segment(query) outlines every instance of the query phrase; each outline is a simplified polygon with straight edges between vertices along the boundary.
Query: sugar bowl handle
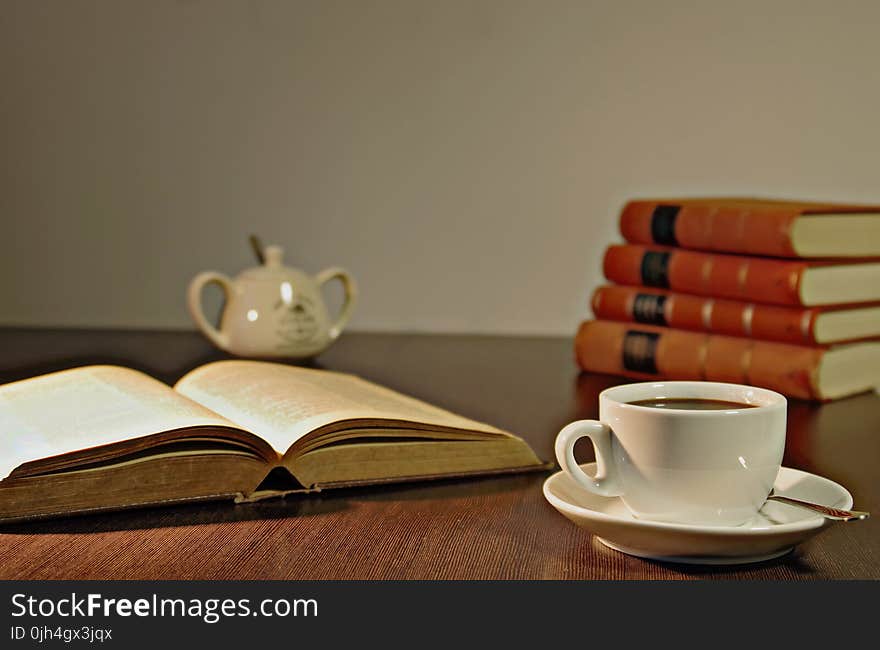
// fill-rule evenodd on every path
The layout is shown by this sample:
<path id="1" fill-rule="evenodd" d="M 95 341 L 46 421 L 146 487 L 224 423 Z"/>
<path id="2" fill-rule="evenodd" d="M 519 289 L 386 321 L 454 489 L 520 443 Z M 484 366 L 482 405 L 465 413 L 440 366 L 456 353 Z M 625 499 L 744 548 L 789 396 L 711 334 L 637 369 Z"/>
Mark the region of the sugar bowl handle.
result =
<path id="1" fill-rule="evenodd" d="M 215 328 L 205 317 L 201 304 L 201 293 L 206 284 L 215 283 L 221 287 L 225 295 L 226 305 L 230 302 L 233 291 L 232 281 L 224 274 L 212 271 L 200 273 L 194 277 L 189 286 L 188 293 L 188 306 L 191 316 L 201 331 L 218 347 L 224 350 L 228 349 L 229 340 L 227 335 Z"/>
<path id="2" fill-rule="evenodd" d="M 328 335 L 331 340 L 335 340 L 341 333 L 344 327 L 351 317 L 356 300 L 357 294 L 357 287 L 353 278 L 346 270 L 339 267 L 333 267 L 324 270 L 318 273 L 315 279 L 319 288 L 332 279 L 337 279 L 341 282 L 344 293 L 344 301 L 340 312 L 336 320 L 328 330 Z"/>

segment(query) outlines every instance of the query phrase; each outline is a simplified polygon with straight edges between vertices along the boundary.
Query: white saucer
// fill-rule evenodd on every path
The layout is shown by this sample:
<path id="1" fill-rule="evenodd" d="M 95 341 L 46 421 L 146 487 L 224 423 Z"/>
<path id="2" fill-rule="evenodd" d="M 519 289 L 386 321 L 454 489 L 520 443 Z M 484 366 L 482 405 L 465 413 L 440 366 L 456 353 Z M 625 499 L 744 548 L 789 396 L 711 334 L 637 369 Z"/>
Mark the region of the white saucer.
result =
<path id="1" fill-rule="evenodd" d="M 636 519 L 620 499 L 597 496 L 577 486 L 565 473 L 560 471 L 549 477 L 543 485 L 544 497 L 565 517 L 594 534 L 600 542 L 612 549 L 638 557 L 663 561 L 694 564 L 737 564 L 763 561 L 778 557 L 792 550 L 795 545 L 817 534 L 832 522 L 807 510 L 769 501 L 754 519 L 740 526 L 732 527 L 687 525 Z M 774 487 L 776 493 L 837 508 L 850 509 L 854 503 L 850 493 L 837 483 L 810 473 L 783 467 L 778 474 Z M 595 473 L 595 462 L 581 465 L 590 474 Z"/>

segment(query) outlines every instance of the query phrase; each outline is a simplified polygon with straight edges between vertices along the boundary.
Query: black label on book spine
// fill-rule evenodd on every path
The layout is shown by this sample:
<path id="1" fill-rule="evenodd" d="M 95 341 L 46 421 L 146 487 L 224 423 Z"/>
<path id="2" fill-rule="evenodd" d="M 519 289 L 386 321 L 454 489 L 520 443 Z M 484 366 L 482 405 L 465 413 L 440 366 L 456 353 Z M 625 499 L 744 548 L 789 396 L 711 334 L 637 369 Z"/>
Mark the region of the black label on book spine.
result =
<path id="1" fill-rule="evenodd" d="M 650 374 L 658 374 L 656 363 L 656 349 L 660 334 L 630 330 L 625 333 L 623 344 L 623 365 L 625 369 L 634 372 Z"/>
<path id="2" fill-rule="evenodd" d="M 640 293 L 635 296 L 632 309 L 632 317 L 636 322 L 665 326 L 668 324 L 665 318 L 664 307 L 668 296 L 652 294 L 642 294 Z"/>
<path id="3" fill-rule="evenodd" d="M 643 285 L 664 288 L 669 288 L 668 267 L 671 253 L 665 252 L 648 251 L 644 254 L 641 263 L 641 277 Z"/>
<path id="4" fill-rule="evenodd" d="M 657 205 L 652 213 L 651 224 L 651 233 L 653 241 L 658 244 L 672 246 L 677 246 L 678 244 L 675 233 L 675 225 L 676 219 L 680 210 L 680 206 L 676 205 Z"/>

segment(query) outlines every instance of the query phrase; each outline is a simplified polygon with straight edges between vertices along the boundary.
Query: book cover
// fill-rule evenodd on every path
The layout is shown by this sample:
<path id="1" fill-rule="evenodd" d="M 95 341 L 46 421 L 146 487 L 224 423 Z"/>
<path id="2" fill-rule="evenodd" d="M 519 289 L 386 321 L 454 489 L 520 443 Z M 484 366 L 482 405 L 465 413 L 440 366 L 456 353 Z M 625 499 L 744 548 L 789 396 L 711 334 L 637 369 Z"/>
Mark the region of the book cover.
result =
<path id="1" fill-rule="evenodd" d="M 803 345 L 838 343 L 880 336 L 880 303 L 874 303 L 825 307 L 789 307 L 692 295 L 644 287 L 607 285 L 598 287 L 591 296 L 591 305 L 594 315 L 599 319 L 632 322 L 733 336 L 747 337 Z"/>
<path id="2" fill-rule="evenodd" d="M 880 342 L 858 343 L 836 347 L 804 346 L 695 332 L 668 328 L 600 320 L 582 322 L 575 339 L 576 361 L 583 370 L 620 375 L 641 380 L 669 379 L 674 380 L 703 380 L 746 384 L 772 389 L 791 397 L 812 400 L 830 400 L 867 390 L 880 383 Z"/>
<path id="3" fill-rule="evenodd" d="M 880 206 L 850 204 L 726 198 L 703 198 L 699 199 L 650 199 L 629 201 L 623 209 L 619 221 L 620 232 L 628 242 L 636 244 L 673 246 L 698 250 L 795 258 L 802 257 L 880 256 Z"/>
<path id="4" fill-rule="evenodd" d="M 699 252 L 679 249 L 633 245 L 612 245 L 606 249 L 603 261 L 603 272 L 608 280 L 621 285 L 652 287 L 705 296 L 790 306 L 812 306 L 875 301 L 880 300 L 880 262 L 863 260 L 842 262 L 790 260 Z"/>

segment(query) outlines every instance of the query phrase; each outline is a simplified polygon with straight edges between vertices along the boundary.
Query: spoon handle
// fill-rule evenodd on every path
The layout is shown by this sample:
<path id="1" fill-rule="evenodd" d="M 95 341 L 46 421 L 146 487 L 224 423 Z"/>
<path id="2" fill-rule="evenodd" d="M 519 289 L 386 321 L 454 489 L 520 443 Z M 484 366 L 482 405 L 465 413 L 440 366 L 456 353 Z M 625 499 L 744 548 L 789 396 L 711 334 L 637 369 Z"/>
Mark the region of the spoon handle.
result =
<path id="1" fill-rule="evenodd" d="M 853 521 L 867 519 L 870 515 L 868 512 L 843 510 L 800 500 L 785 496 L 772 494 L 767 499 L 807 509 L 818 513 L 829 519 L 843 521 Z"/>
<path id="2" fill-rule="evenodd" d="M 249 237 L 249 242 L 256 258 L 261 265 L 265 264 L 265 259 L 264 248 L 258 236 L 252 233 Z"/>

